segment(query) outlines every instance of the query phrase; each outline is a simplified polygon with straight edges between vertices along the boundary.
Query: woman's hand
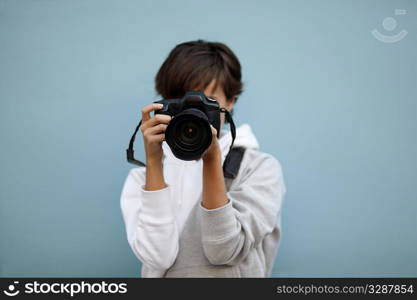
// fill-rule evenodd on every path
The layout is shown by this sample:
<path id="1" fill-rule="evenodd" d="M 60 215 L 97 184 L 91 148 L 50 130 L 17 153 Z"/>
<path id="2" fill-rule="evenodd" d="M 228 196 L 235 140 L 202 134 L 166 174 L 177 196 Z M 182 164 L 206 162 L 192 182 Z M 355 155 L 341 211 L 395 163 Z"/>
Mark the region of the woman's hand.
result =
<path id="1" fill-rule="evenodd" d="M 210 123 L 212 134 L 212 141 L 210 145 L 207 149 L 203 154 L 202 156 L 203 162 L 208 162 L 212 161 L 217 158 L 221 158 L 221 152 L 217 137 L 217 131 Z"/>
<path id="2" fill-rule="evenodd" d="M 160 163 L 162 159 L 163 151 L 162 147 L 162 143 L 165 139 L 165 131 L 172 117 L 168 115 L 158 114 L 151 118 L 150 116 L 150 112 L 161 108 L 164 106 L 162 104 L 152 103 L 142 108 L 142 123 L 140 129 L 143 135 L 144 145 L 146 155 L 146 159 L 147 163 Z"/>
<path id="3" fill-rule="evenodd" d="M 217 137 L 217 130 L 211 125 L 212 133 L 212 143 L 203 155 L 203 197 L 202 206 L 207 209 L 213 209 L 224 206 L 229 200 L 227 196 L 225 183 L 221 160 L 221 152 Z"/>

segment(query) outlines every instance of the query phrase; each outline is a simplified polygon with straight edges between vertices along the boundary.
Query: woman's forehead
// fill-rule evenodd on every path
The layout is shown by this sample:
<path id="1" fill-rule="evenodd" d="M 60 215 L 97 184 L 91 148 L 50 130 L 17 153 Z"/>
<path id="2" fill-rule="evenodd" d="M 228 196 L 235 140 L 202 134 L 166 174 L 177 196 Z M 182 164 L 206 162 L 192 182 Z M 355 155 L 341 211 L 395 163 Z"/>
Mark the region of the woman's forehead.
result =
<path id="1" fill-rule="evenodd" d="M 224 96 L 223 88 L 221 84 L 218 84 L 217 83 L 217 82 L 214 78 L 204 90 L 205 95 L 209 97 L 216 98 L 220 97 L 223 98 Z M 216 83 L 217 85 L 216 87 Z"/>

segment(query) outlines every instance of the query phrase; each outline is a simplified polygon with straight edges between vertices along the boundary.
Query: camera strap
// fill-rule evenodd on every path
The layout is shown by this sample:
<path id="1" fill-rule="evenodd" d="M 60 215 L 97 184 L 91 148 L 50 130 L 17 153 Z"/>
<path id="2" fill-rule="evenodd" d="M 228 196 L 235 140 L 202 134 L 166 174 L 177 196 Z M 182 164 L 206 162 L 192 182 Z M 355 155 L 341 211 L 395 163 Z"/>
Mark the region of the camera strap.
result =
<path id="1" fill-rule="evenodd" d="M 127 160 L 128 162 L 139 166 L 143 166 L 146 167 L 146 164 L 134 158 L 134 152 L 133 147 L 136 135 L 141 125 L 142 119 L 137 126 L 130 140 L 128 149 L 126 150 L 127 154 Z M 221 108 L 220 111 L 225 113 L 225 117 L 226 119 L 229 123 L 232 136 L 232 143 L 231 143 L 228 155 L 226 156 L 226 160 L 233 153 L 232 150 L 233 145 L 236 135 L 236 130 L 235 125 L 231 116 L 230 112 L 224 108 Z"/>
<path id="2" fill-rule="evenodd" d="M 231 116 L 230 112 L 224 108 L 221 108 L 220 111 L 225 113 L 225 117 L 228 122 L 229 122 L 230 126 L 231 133 L 232 137 L 232 142 L 230 146 L 228 155 L 230 154 L 234 143 L 234 141 L 236 137 L 236 130 L 235 125 Z"/>
<path id="3" fill-rule="evenodd" d="M 137 132 L 139 129 L 141 125 L 142 120 L 141 119 L 135 130 L 130 140 L 128 149 L 126 150 L 127 152 L 127 160 L 128 162 L 139 166 L 143 166 L 146 167 L 146 164 L 134 158 L 134 153 L 133 146 Z"/>

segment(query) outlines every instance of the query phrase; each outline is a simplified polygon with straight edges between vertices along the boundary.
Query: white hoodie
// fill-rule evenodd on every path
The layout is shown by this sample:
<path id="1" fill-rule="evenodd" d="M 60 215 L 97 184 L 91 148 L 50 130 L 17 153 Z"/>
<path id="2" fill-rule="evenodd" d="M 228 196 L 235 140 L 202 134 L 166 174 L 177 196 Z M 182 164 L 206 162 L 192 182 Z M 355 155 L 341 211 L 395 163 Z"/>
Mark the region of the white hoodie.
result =
<path id="1" fill-rule="evenodd" d="M 197 201 L 202 201 L 202 173 L 203 161 L 186 161 L 176 158 L 165 141 L 161 144 L 163 148 L 163 171 L 166 187 L 155 191 L 144 190 L 146 170 L 145 166 L 131 169 L 125 181 L 121 195 L 121 207 L 126 229 L 128 242 L 136 257 L 143 263 L 142 272 L 142 277 L 162 277 L 165 271 L 173 265 L 179 250 L 179 238 L 190 211 Z M 257 140 L 248 124 L 243 124 L 236 128 L 236 138 L 233 145 L 257 150 L 260 148 Z M 229 150 L 232 139 L 230 131 L 222 129 L 220 133 L 219 143 L 222 155 L 222 165 Z"/>

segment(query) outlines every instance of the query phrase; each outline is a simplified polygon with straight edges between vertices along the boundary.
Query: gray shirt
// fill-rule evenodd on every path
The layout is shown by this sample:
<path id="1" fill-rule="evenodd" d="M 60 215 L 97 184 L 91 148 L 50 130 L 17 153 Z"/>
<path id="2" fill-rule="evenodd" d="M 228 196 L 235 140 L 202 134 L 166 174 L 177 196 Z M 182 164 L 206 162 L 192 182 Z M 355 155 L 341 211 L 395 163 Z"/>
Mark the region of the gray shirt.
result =
<path id="1" fill-rule="evenodd" d="M 215 209 L 205 209 L 202 205 L 202 161 L 182 161 L 175 157 L 166 143 L 162 144 L 164 152 L 163 164 L 164 178 L 168 187 L 154 191 L 144 190 L 147 170 L 143 167 L 131 169 L 126 179 L 121 196 L 121 208 L 126 228 L 127 238 L 132 251 L 142 263 L 142 277 L 264 277 L 270 275 L 281 238 L 281 213 L 285 190 L 285 186 L 280 163 L 275 157 L 270 154 L 259 151 L 259 144 L 248 123 L 237 127 L 234 146 L 246 148 L 237 176 L 233 179 L 225 178 L 229 203 Z M 223 164 L 231 142 L 230 132 L 221 130 L 219 141 Z"/>
<path id="2" fill-rule="evenodd" d="M 165 273 L 162 277 L 269 277 L 280 242 L 281 232 L 281 211 L 285 190 L 285 186 L 280 164 L 272 155 L 252 149 L 246 149 L 237 177 L 233 181 L 226 177 L 227 194 L 229 202 L 222 207 L 210 210 L 203 207 L 200 201 L 196 203 L 187 219 L 183 230 L 180 235 L 178 255 L 174 263 Z M 146 274 L 146 266 L 142 265 L 142 274 Z"/>

